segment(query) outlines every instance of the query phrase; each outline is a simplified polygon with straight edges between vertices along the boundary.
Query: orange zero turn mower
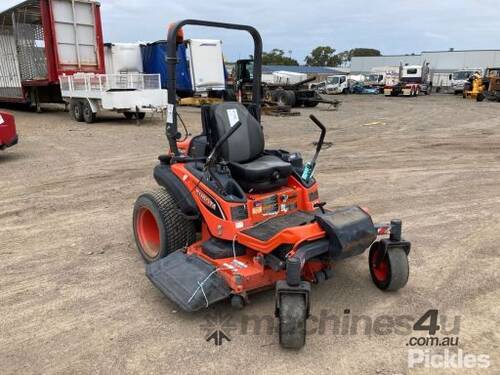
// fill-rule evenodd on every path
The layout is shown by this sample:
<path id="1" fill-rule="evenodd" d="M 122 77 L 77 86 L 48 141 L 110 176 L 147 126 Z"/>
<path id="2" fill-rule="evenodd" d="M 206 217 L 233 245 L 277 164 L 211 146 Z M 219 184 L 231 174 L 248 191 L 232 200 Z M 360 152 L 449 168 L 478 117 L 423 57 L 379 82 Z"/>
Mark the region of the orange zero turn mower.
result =
<path id="1" fill-rule="evenodd" d="M 300 153 L 266 148 L 260 118 L 260 95 L 262 40 L 257 30 L 250 26 L 195 20 L 184 20 L 170 26 L 168 36 L 168 105 L 166 132 L 170 148 L 168 153 L 159 157 L 159 163 L 154 169 L 154 177 L 160 187 L 154 192 L 141 194 L 134 205 L 133 228 L 138 250 L 146 262 L 146 274 L 153 284 L 182 309 L 189 312 L 199 310 L 226 299 L 235 307 L 242 308 L 249 300 L 251 293 L 275 287 L 275 314 L 279 321 L 279 340 L 282 347 L 298 349 L 305 344 L 307 319 L 310 313 L 311 283 L 319 283 L 332 277 L 332 265 L 342 259 L 361 254 L 369 248 L 369 268 L 374 285 L 383 290 L 396 290 L 407 284 L 410 243 L 402 238 L 400 220 L 375 225 L 367 211 L 355 205 L 328 210 L 319 198 L 317 181 L 312 175 L 327 130 L 317 118 L 310 116 L 321 132 L 315 155 L 310 162 L 304 163 Z M 238 102 L 227 102 L 201 107 L 203 130 L 201 134 L 182 140 L 178 131 L 175 88 L 176 45 L 180 29 L 187 24 L 247 31 L 254 39 L 253 103 L 247 107 Z"/>

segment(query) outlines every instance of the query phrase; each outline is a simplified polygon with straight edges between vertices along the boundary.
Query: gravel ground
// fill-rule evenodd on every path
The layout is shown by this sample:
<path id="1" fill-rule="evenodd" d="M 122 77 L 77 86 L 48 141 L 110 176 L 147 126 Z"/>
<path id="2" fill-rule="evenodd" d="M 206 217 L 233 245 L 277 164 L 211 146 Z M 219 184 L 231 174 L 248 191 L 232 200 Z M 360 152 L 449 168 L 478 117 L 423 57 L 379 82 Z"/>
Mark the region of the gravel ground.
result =
<path id="1" fill-rule="evenodd" d="M 0 373 L 171 373 L 430 374 L 500 373 L 500 252 L 496 244 L 500 236 L 500 104 L 465 100 L 452 96 L 438 95 L 416 98 L 390 98 L 367 96 L 345 96 L 338 112 L 301 108 L 302 116 L 290 118 L 263 117 L 268 148 L 300 150 L 310 158 L 318 132 L 307 117 L 313 112 L 328 125 L 327 141 L 334 145 L 322 152 L 317 170 L 321 199 L 332 205 L 356 204 L 369 207 L 376 221 L 403 218 L 405 235 L 412 243 L 409 284 L 397 293 L 382 293 L 371 284 L 366 254 L 337 264 L 334 278 L 313 288 L 311 333 L 303 350 L 294 353 L 279 348 L 276 335 L 263 330 L 257 335 L 252 328 L 245 334 L 245 322 L 253 316 L 273 317 L 274 299 L 272 290 L 256 295 L 243 311 L 233 311 L 227 303 L 196 314 L 182 313 L 144 277 L 144 264 L 135 247 L 131 225 L 132 205 L 142 191 L 156 187 L 151 174 L 158 155 L 167 149 L 161 119 L 147 120 L 140 126 L 117 115 L 108 114 L 92 125 L 79 124 L 54 106 L 42 114 L 15 111 L 21 143 L 0 154 Z M 437 337 L 458 336 L 460 344 L 449 351 L 491 356 L 489 369 L 408 369 L 408 350 L 427 349 L 438 355 L 445 347 L 408 347 L 410 336 L 425 336 L 425 332 L 398 332 L 389 322 L 405 316 L 409 327 L 429 309 L 438 309 L 441 320 Z M 220 346 L 205 341 L 203 326 L 213 314 L 219 318 L 229 314 L 231 324 L 221 324 L 232 340 Z M 335 330 L 334 318 L 317 320 L 323 313 L 348 322 L 363 316 L 357 333 Z M 185 107 L 181 112 L 194 133 L 200 128 L 199 109 Z M 384 330 L 377 326 L 381 319 L 387 321 Z M 449 334 L 457 316 L 459 326 Z"/>

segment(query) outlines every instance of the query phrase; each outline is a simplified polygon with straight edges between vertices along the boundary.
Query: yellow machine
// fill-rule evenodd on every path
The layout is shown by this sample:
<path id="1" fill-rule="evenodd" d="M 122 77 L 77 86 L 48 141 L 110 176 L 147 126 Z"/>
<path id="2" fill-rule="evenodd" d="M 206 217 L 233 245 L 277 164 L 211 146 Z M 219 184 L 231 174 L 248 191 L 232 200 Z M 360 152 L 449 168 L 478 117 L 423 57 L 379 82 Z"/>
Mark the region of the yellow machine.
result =
<path id="1" fill-rule="evenodd" d="M 471 76 L 469 83 L 464 85 L 463 98 L 468 98 L 475 99 L 479 102 L 483 101 L 485 97 L 484 92 L 485 87 L 483 79 L 479 72 L 477 72 Z"/>

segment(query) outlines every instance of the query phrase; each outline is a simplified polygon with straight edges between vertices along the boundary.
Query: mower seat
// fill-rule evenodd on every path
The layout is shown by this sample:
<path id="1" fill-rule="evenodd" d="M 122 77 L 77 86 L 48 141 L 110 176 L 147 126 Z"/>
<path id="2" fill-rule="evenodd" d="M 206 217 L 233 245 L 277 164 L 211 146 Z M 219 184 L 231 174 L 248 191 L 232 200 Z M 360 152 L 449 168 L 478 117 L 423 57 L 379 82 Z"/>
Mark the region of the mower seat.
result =
<path id="1" fill-rule="evenodd" d="M 221 137 L 238 121 L 242 123 L 241 127 L 227 140 L 221 148 L 220 155 L 228 164 L 233 177 L 246 192 L 265 192 L 285 185 L 289 176 L 292 172 L 291 164 L 274 155 L 266 154 L 264 150 L 265 144 L 261 125 L 242 103 L 232 102 L 226 102 L 210 106 L 206 130 L 209 143 L 213 148 L 217 140 Z"/>

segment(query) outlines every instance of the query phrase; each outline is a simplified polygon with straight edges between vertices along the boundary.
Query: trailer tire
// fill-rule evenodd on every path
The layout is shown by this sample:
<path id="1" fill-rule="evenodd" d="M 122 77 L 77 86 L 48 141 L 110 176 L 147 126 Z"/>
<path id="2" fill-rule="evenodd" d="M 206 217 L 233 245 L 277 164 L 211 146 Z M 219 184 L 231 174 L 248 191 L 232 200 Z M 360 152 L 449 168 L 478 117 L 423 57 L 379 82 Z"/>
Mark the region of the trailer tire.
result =
<path id="1" fill-rule="evenodd" d="M 132 112 L 124 112 L 123 114 L 126 119 L 129 120 L 133 119 L 133 118 L 135 114 Z"/>
<path id="2" fill-rule="evenodd" d="M 137 117 L 139 120 L 143 120 L 145 118 L 146 114 L 145 112 L 139 112 L 137 113 Z"/>
<path id="3" fill-rule="evenodd" d="M 88 100 L 84 102 L 83 107 L 83 117 L 84 121 L 88 124 L 94 123 L 96 118 L 96 114 L 92 111 L 92 108 L 89 101 Z"/>
<path id="4" fill-rule="evenodd" d="M 286 106 L 290 105 L 288 103 L 289 99 L 287 93 L 284 91 L 286 90 L 279 89 L 281 90 L 276 90 L 274 93 L 275 99 L 273 99 L 277 102 L 278 106 Z"/>
<path id="5" fill-rule="evenodd" d="M 72 99 L 70 103 L 70 114 L 73 119 L 78 122 L 82 122 L 84 121 L 83 114 L 83 106 L 81 102 L 81 101 Z"/>
<path id="6" fill-rule="evenodd" d="M 296 96 L 294 91 L 289 90 L 285 90 L 286 93 L 288 97 L 289 101 L 289 105 L 292 107 L 294 107 L 296 104 Z"/>
<path id="7" fill-rule="evenodd" d="M 278 102 L 278 98 L 280 94 L 285 90 L 281 89 L 277 89 L 279 90 L 274 90 L 270 91 L 270 95 L 271 101 L 276 102 Z"/>

